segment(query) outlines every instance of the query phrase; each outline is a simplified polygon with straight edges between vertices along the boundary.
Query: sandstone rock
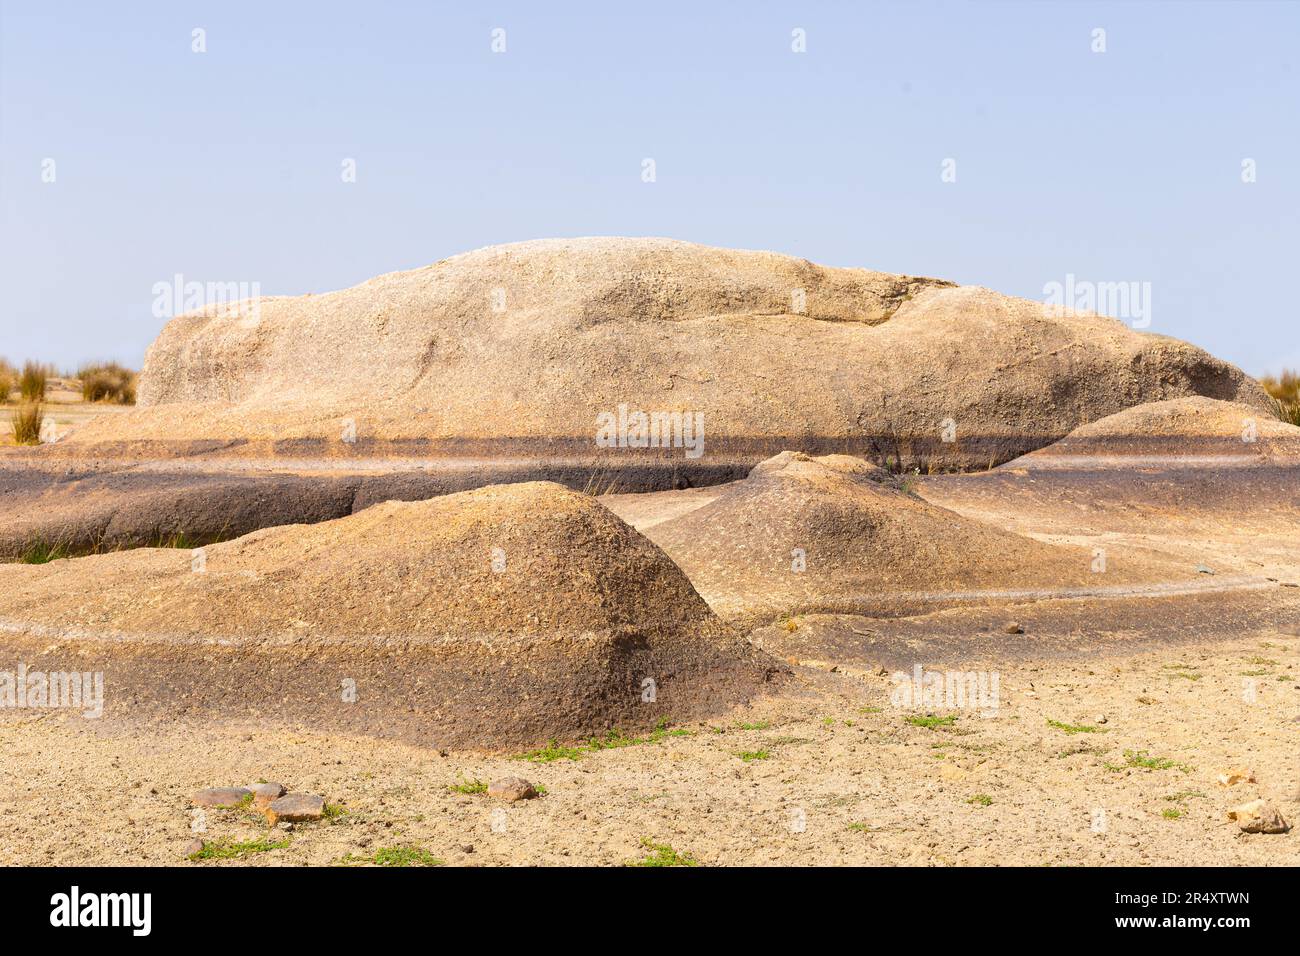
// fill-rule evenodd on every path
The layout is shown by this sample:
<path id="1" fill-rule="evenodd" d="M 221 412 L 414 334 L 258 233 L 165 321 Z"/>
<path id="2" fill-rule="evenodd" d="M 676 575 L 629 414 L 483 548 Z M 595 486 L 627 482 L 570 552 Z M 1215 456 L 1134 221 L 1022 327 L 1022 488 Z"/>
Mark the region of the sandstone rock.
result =
<path id="1" fill-rule="evenodd" d="M 1059 588 L 1097 585 L 1089 550 L 1033 540 L 957 514 L 907 492 L 866 461 L 842 455 L 819 457 L 787 451 L 759 464 L 747 478 L 717 488 L 713 496 L 668 520 L 645 525 L 645 534 L 668 554 L 716 611 L 725 618 L 746 626 L 805 613 L 898 613 L 962 602 L 986 589 Z M 1140 580 L 1145 572 L 1135 563 L 1109 571 L 1108 581 Z M 660 496 L 671 509 L 671 492 Z M 617 511 L 623 501 L 609 503 Z"/>
<path id="2" fill-rule="evenodd" d="M 1257 783 L 1255 774 L 1252 769 L 1244 767 L 1239 767 L 1231 769 L 1220 774 L 1216 777 L 1217 782 L 1220 786 L 1229 787 L 1245 782 L 1250 783 Z"/>
<path id="3" fill-rule="evenodd" d="M 324 814 L 325 800 L 318 795 L 296 792 L 287 794 L 273 801 L 266 807 L 265 814 L 269 824 L 273 826 L 281 822 L 294 823 L 319 820 Z"/>
<path id="4" fill-rule="evenodd" d="M 1245 401 L 1221 400 L 1228 396 L 1196 395 L 1142 403 L 1082 425 L 1059 440 L 1013 462 L 1013 467 L 1040 468 L 1057 464 L 1070 465 L 1070 459 L 1105 457 L 1122 459 L 1196 456 L 1210 458 L 1256 458 L 1262 461 L 1300 457 L 1300 428 L 1279 420 L 1255 399 Z"/>
<path id="5" fill-rule="evenodd" d="M 1228 810 L 1228 818 L 1237 822 L 1242 832 L 1271 834 L 1284 833 L 1290 829 L 1290 825 L 1276 808 L 1261 798 Z"/>
<path id="6" fill-rule="evenodd" d="M 658 716 L 640 702 L 646 678 L 672 695 L 674 719 L 704 718 L 754 697 L 786 669 L 719 620 L 668 556 L 592 497 L 549 482 L 490 487 L 418 502 L 386 502 L 340 520 L 270 529 L 205 547 L 206 572 L 193 573 L 188 551 L 156 548 L 117 552 L 43 565 L 0 564 L 1 615 L 10 623 L 113 636 L 114 645 L 133 653 L 107 657 L 105 679 L 131 707 L 218 714 L 254 708 L 349 733 L 373 728 L 436 747 L 537 747 L 554 737 L 584 738 L 618 725 L 632 732 L 650 729 Z M 344 678 L 362 687 L 364 707 L 339 701 Z M 489 557 L 495 547 L 509 556 L 499 573 Z M 224 645 L 215 659 L 203 645 Z"/>
<path id="7" fill-rule="evenodd" d="M 1023 626 L 1016 622 L 1008 622 L 1004 627 L 1004 632 L 1012 635 L 1023 634 L 1024 630 Z"/>
<path id="8" fill-rule="evenodd" d="M 242 803 L 251 795 L 251 791 L 242 787 L 219 787 L 204 789 L 196 792 L 192 797 L 193 806 L 216 808 L 227 808 L 234 807 Z"/>
<path id="9" fill-rule="evenodd" d="M 260 809 L 264 808 L 287 792 L 287 788 L 280 783 L 268 782 L 269 783 L 252 784 L 248 787 L 253 796 L 253 805 Z"/>
<path id="10" fill-rule="evenodd" d="M 203 847 L 203 841 L 196 839 L 189 842 L 184 848 L 183 855 L 187 858 L 191 857 L 202 851 Z"/>
<path id="11" fill-rule="evenodd" d="M 537 796 L 537 792 L 531 782 L 519 777 L 506 777 L 494 781 L 490 784 L 487 792 L 489 796 L 506 800 L 508 802 L 514 802 L 525 799 L 530 799 Z"/>
<path id="12" fill-rule="evenodd" d="M 791 446 L 955 464 L 1000 462 L 1134 404 L 1197 394 L 1242 401 L 1266 412 L 1263 391 L 1240 371 L 1181 341 L 1134 331 L 1115 319 L 1044 308 L 1044 304 L 930 278 L 822 266 L 779 254 L 721 249 L 665 239 L 586 238 L 542 240 L 483 248 L 412 271 L 384 275 L 347 290 L 293 298 L 263 297 L 254 315 L 247 303 L 186 314 L 170 321 L 148 351 L 138 386 L 141 409 L 76 430 L 59 445 L 189 438 L 195 441 L 339 440 L 341 423 L 352 418 L 360 439 L 473 443 L 488 457 L 592 448 L 596 415 L 625 403 L 633 410 L 689 410 L 705 414 L 708 454 L 733 454 L 752 463 Z M 755 382 L 797 382 L 817 368 L 819 387 L 782 389 L 779 400 Z M 638 455 L 626 446 L 607 455 L 610 462 Z M 688 471 L 697 465 L 678 449 L 674 458 Z"/>

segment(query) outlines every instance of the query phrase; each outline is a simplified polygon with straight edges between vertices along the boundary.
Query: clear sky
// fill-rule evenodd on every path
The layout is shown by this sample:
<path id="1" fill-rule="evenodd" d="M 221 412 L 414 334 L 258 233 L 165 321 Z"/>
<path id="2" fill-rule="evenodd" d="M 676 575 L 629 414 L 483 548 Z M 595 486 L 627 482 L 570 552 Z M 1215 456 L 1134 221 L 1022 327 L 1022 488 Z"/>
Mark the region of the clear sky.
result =
<path id="1" fill-rule="evenodd" d="M 1300 326 L 1294 297 L 1300 230 L 1300 6 L 1289 2 L 967 3 L 543 2 L 79 2 L 0 0 L 0 355 L 72 365 L 96 357 L 137 363 L 164 321 L 152 313 L 156 282 L 257 282 L 265 295 L 322 292 L 489 244 L 548 236 L 649 235 L 796 254 L 823 263 L 938 276 L 1041 300 L 1047 282 L 1150 282 L 1151 330 L 1188 339 L 1256 374 L 1300 362 Z M 493 29 L 505 29 L 505 53 L 493 53 Z M 806 31 L 806 53 L 792 51 L 794 29 Z M 195 27 L 205 30 L 206 52 L 193 53 Z M 343 182 L 343 162 L 356 160 L 356 182 Z M 956 182 L 943 182 L 944 160 L 955 159 Z M 1242 182 L 1244 159 L 1254 160 L 1256 182 Z M 655 182 L 642 181 L 644 159 L 655 160 Z M 1105 29 L 1105 53 L 1094 52 L 1096 28 Z"/>

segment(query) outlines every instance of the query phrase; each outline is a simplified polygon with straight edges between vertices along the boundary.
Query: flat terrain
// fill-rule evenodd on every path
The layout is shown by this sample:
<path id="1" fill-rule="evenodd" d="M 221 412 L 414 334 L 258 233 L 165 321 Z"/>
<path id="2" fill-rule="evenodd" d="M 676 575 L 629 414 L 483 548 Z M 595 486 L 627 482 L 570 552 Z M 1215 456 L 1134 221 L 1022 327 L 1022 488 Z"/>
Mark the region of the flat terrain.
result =
<path id="1" fill-rule="evenodd" d="M 449 864 L 617 864 L 650 856 L 643 838 L 710 864 L 1098 865 L 1131 864 L 1294 865 L 1300 856 L 1296 835 L 1243 835 L 1224 812 L 1260 795 L 1293 820 L 1300 815 L 1300 754 L 1295 747 L 1300 711 L 1300 634 L 1266 629 L 1214 643 L 1000 665 L 1000 700 L 996 717 L 961 712 L 948 724 L 916 726 L 889 700 L 893 678 L 850 668 L 843 674 L 801 665 L 789 692 L 654 742 L 539 763 L 232 722 L 170 725 L 136 737 L 69 715 L 5 717 L 0 725 L 0 827 L 2 864 L 328 865 L 393 847 L 419 847 Z M 316 792 L 346 812 L 332 820 L 271 834 L 288 845 L 228 863 L 186 861 L 186 847 L 195 839 L 249 841 L 266 836 L 265 825 L 240 811 L 209 811 L 201 818 L 189 806 L 189 794 L 203 786 L 250 783 L 263 777 Z M 517 774 L 547 789 L 539 799 L 513 804 L 448 789 L 453 784 Z M 1216 775 L 1245 764 L 1259 781 L 1222 788 Z M 984 640 L 995 649 L 1004 637 L 993 632 Z"/>

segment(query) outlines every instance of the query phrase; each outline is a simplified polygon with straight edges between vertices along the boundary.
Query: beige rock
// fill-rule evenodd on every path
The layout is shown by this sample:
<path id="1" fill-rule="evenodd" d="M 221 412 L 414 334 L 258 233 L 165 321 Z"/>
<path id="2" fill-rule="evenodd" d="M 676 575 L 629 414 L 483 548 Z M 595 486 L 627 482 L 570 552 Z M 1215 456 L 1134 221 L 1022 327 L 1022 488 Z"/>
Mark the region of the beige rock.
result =
<path id="1" fill-rule="evenodd" d="M 491 782 L 487 790 L 488 796 L 502 799 L 511 802 L 533 798 L 539 795 L 531 782 L 519 777 L 506 777 Z"/>
<path id="2" fill-rule="evenodd" d="M 355 421 L 358 438 L 471 442 L 487 456 L 593 448 L 596 415 L 618 408 L 703 412 L 708 453 L 755 461 L 788 447 L 846 450 L 942 465 L 1006 460 L 1134 404 L 1197 394 L 1242 401 L 1265 412 L 1263 391 L 1239 370 L 1182 341 L 1134 331 L 1115 319 L 1049 309 L 1042 304 L 934 279 L 824 266 L 776 253 L 722 249 L 666 239 L 583 238 L 542 240 L 484 248 L 336 292 L 214 308 L 172 319 L 149 350 L 140 378 L 140 409 L 75 430 L 61 445 L 145 441 L 322 438 L 337 444 L 344 420 Z M 610 461 L 636 457 L 637 448 L 609 449 Z M 678 448 L 673 455 L 686 470 L 697 465 Z M 813 373 L 817 388 L 798 387 Z"/>
<path id="3" fill-rule="evenodd" d="M 1219 786 L 1230 787 L 1244 782 L 1251 783 L 1256 783 L 1256 778 L 1255 773 L 1252 769 L 1243 767 L 1231 769 L 1218 775 L 1216 779 Z"/>
<path id="4" fill-rule="evenodd" d="M 1285 833 L 1290 829 L 1290 825 L 1276 808 L 1261 798 L 1228 810 L 1228 820 L 1236 821 L 1243 832 L 1272 834 Z"/>
<path id="5" fill-rule="evenodd" d="M 148 654 L 111 662 L 105 678 L 124 697 L 164 711 L 176 706 L 218 714 L 268 708 L 352 733 L 369 720 L 388 733 L 398 721 L 428 744 L 532 748 L 555 737 L 582 738 L 617 726 L 633 731 L 651 728 L 659 715 L 640 701 L 646 678 L 671 687 L 674 720 L 718 713 L 761 692 L 784 668 L 719 620 L 668 556 L 590 496 L 545 481 L 491 487 L 417 502 L 387 502 L 335 521 L 268 529 L 205 548 L 206 573 L 193 573 L 188 550 L 148 548 L 36 565 L 0 564 L 5 621 L 112 636 L 116 647 L 147 648 Z M 341 678 L 359 679 L 365 707 L 338 706 Z M 329 662 L 313 693 L 303 693 L 299 673 L 320 669 L 322 659 Z M 209 641 L 228 647 L 214 665 L 203 645 Z M 184 699 L 168 702 L 158 687 L 184 687 Z M 149 673 L 150 654 L 162 656 L 161 675 Z M 493 568 L 494 548 L 508 557 L 501 572 Z"/>
<path id="6" fill-rule="evenodd" d="M 220 787 L 216 788 L 209 788 L 198 791 L 192 796 L 192 804 L 199 807 L 222 808 L 229 808 L 239 805 L 251 795 L 251 791 L 242 787 Z"/>
<path id="7" fill-rule="evenodd" d="M 287 788 L 282 784 L 273 782 L 253 784 L 248 787 L 253 796 L 253 805 L 259 809 L 264 808 L 287 792 Z"/>
<path id="8" fill-rule="evenodd" d="M 283 821 L 292 823 L 319 820 L 324 814 L 325 800 L 317 795 L 305 793 L 289 793 L 269 803 L 265 811 L 269 825 L 274 826 Z"/>

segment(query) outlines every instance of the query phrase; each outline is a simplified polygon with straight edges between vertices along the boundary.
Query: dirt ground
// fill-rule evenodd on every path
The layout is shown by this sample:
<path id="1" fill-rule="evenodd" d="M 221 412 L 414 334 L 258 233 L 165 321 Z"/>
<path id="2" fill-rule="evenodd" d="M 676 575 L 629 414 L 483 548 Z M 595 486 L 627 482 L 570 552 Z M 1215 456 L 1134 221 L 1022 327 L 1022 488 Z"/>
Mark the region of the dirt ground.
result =
<path id="1" fill-rule="evenodd" d="M 1300 635 L 1266 628 L 1234 639 L 1127 654 L 1086 655 L 993 665 L 999 677 L 998 707 L 987 717 L 974 710 L 904 709 L 890 699 L 898 685 L 890 671 L 800 665 L 788 690 L 708 723 L 676 728 L 690 733 L 541 763 L 234 723 L 175 727 L 143 737 L 61 712 L 0 722 L 5 759 L 0 767 L 0 864 L 323 865 L 362 861 L 389 847 L 418 847 L 450 865 L 620 864 L 654 855 L 644 841 L 690 856 L 702 864 L 1043 865 L 1294 865 L 1300 858 L 1298 834 L 1247 835 L 1225 817 L 1227 808 L 1262 796 L 1293 821 L 1300 813 L 1300 753 L 1295 746 L 1300 715 Z M 266 825 L 243 810 L 193 811 L 188 796 L 201 787 L 248 784 L 262 778 L 321 794 L 342 812 L 330 820 L 269 833 L 276 847 L 229 862 L 189 862 L 191 841 L 252 841 L 268 835 Z M 539 798 L 514 804 L 449 789 L 454 784 L 520 774 L 546 790 Z M 1254 771 L 1257 782 L 1223 787 L 1217 775 L 1242 765 Z M 926 712 L 956 718 L 927 727 Z"/>
<path id="2" fill-rule="evenodd" d="M 1300 833 L 1246 834 L 1226 816 L 1231 807 L 1264 798 L 1294 825 L 1300 817 L 1300 547 L 1295 471 L 1251 468 L 1211 473 L 1114 471 L 1086 478 L 1011 471 L 922 482 L 920 494 L 947 507 L 1042 540 L 1104 548 L 1114 562 L 1136 549 L 1199 570 L 1196 587 L 1145 593 L 1118 588 L 1082 596 L 946 606 L 912 616 L 802 615 L 759 626 L 749 637 L 794 668 L 779 690 L 703 723 L 685 723 L 611 747 L 552 752 L 548 761 L 439 749 L 236 717 L 135 726 L 60 711 L 0 710 L 0 864 L 257 865 L 358 865 L 399 847 L 451 865 L 617 865 L 651 858 L 714 865 L 1294 865 L 1300 861 Z M 246 810 L 193 810 L 189 796 L 199 788 L 244 785 L 267 779 L 324 796 L 332 810 L 326 820 L 275 831 Z M 987 691 L 983 699 L 908 700 L 916 667 Z M 537 798 L 509 805 L 465 785 L 521 775 L 545 791 Z M 190 860 L 195 841 L 244 849 L 230 860 Z M 683 506 L 676 496 L 659 496 L 640 517 Z M 1255 778 L 1224 787 L 1219 776 L 1243 768 Z"/>

